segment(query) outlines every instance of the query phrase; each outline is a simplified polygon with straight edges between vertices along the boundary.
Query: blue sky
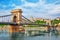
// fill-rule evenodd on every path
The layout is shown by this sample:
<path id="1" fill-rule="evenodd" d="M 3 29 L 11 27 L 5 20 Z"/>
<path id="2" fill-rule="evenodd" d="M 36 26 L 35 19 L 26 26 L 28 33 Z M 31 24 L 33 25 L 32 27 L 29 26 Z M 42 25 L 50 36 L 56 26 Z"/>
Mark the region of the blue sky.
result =
<path id="1" fill-rule="evenodd" d="M 57 17 L 60 17 L 60 0 L 0 0 L 0 15 L 5 15 L 10 14 L 11 10 L 16 9 L 22 9 L 23 13 L 22 13 L 24 16 L 30 18 L 28 17 L 33 16 L 35 19 L 35 17 L 38 18 L 36 17 L 45 18 L 49 19 L 47 18 L 52 19 L 53 19 Z"/>

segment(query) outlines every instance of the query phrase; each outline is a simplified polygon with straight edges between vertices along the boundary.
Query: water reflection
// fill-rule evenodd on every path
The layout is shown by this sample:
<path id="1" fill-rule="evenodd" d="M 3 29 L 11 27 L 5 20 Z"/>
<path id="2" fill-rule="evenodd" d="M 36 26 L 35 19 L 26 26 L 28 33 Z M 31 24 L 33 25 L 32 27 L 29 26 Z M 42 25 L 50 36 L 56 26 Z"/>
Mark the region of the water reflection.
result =
<path id="1" fill-rule="evenodd" d="M 31 34 L 28 36 L 24 34 L 18 32 L 16 33 L 12 33 L 4 32 L 0 32 L 0 40 L 60 40 L 60 33 L 57 31 L 53 32 L 48 32 L 50 33 L 42 32 L 37 33 L 39 34 L 31 35 Z"/>
<path id="2" fill-rule="evenodd" d="M 10 34 L 10 40 L 24 40 L 24 34 L 17 32 L 18 33 L 14 33 Z"/>

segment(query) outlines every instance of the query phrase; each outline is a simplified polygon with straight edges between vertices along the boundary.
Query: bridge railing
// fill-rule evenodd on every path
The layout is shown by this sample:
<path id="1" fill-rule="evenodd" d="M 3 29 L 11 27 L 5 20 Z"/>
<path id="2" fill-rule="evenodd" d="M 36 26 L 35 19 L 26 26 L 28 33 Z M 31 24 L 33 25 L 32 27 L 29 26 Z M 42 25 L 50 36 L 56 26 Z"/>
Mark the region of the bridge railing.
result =
<path id="1" fill-rule="evenodd" d="M 0 16 L 0 22 L 11 22 L 11 15 L 2 15 L 4 16 Z"/>

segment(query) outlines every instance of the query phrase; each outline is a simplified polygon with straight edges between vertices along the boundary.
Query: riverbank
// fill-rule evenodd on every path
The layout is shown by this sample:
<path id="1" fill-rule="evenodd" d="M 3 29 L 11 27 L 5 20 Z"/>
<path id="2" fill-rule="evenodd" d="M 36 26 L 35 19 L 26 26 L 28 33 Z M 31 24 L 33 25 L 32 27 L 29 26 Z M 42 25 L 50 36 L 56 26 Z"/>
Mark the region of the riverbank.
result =
<path id="1" fill-rule="evenodd" d="M 4 30 L 8 29 L 8 25 L 6 25 L 2 27 L 0 25 L 0 30 Z"/>
<path id="2" fill-rule="evenodd" d="M 26 30 L 24 31 L 31 30 L 37 30 L 44 31 L 48 31 L 48 28 L 46 27 L 41 27 L 43 26 L 39 27 L 22 27 Z M 0 27 L 0 30 L 9 30 L 9 25 L 4 25 L 6 26 Z M 60 31 L 60 27 L 57 27 L 56 30 L 59 31 Z M 19 28 L 19 30 L 20 30 L 20 29 Z"/>
<path id="3" fill-rule="evenodd" d="M 25 30 L 35 30 L 46 31 L 48 30 L 47 27 L 24 27 Z"/>

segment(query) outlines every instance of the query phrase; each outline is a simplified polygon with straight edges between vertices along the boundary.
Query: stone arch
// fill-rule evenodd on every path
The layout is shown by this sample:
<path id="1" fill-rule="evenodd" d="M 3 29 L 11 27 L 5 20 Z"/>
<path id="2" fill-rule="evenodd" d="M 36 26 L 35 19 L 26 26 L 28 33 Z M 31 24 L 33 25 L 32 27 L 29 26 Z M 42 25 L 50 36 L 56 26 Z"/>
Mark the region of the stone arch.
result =
<path id="1" fill-rule="evenodd" d="M 15 15 L 13 18 L 13 22 L 16 22 L 17 17 Z"/>

